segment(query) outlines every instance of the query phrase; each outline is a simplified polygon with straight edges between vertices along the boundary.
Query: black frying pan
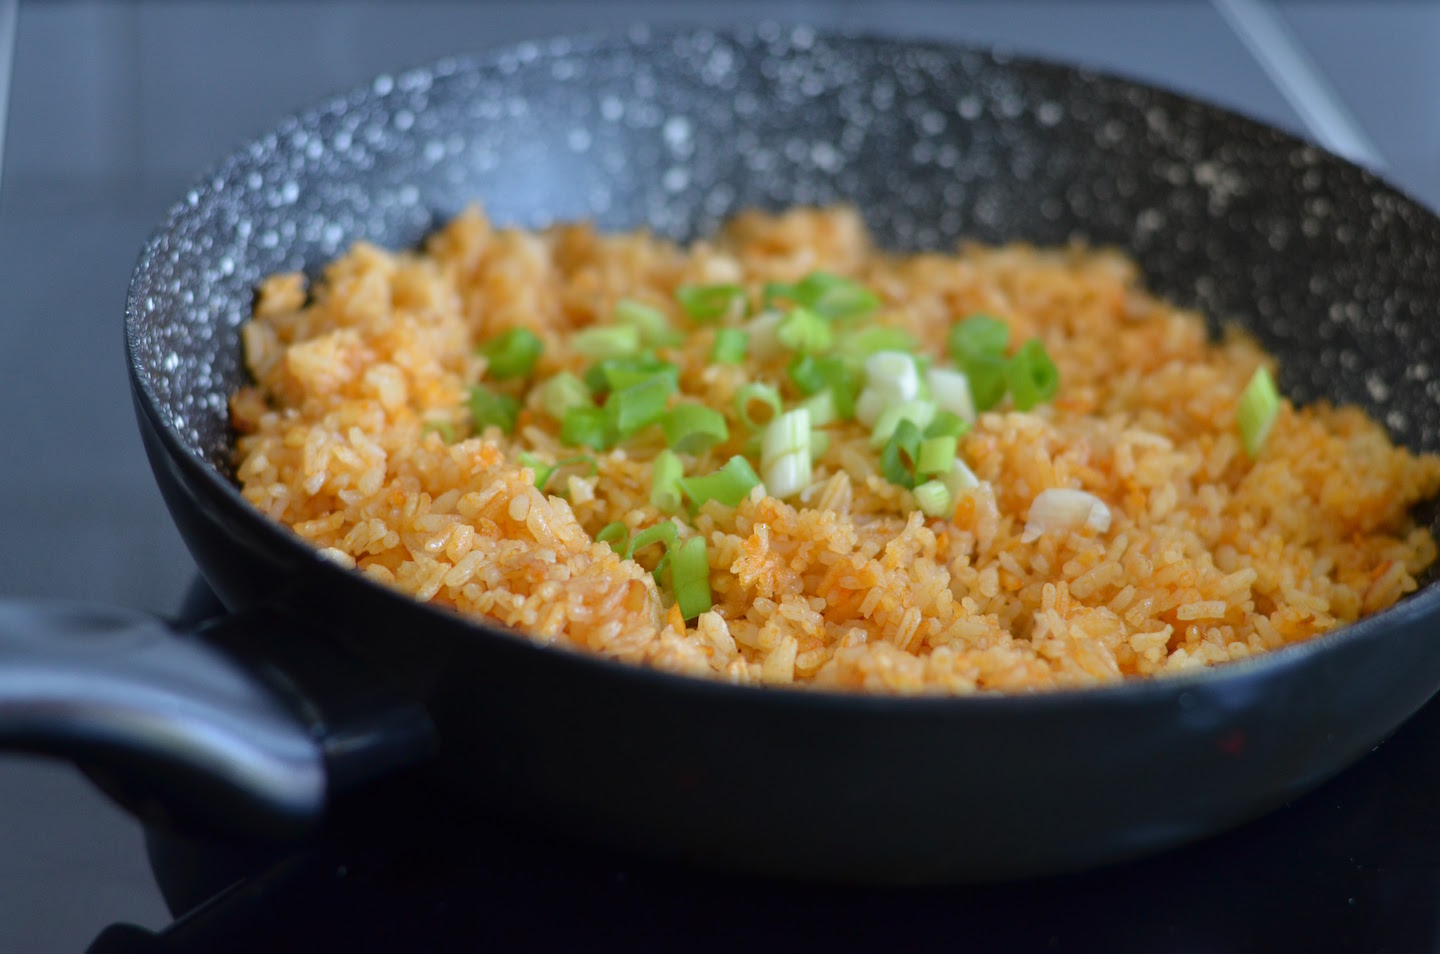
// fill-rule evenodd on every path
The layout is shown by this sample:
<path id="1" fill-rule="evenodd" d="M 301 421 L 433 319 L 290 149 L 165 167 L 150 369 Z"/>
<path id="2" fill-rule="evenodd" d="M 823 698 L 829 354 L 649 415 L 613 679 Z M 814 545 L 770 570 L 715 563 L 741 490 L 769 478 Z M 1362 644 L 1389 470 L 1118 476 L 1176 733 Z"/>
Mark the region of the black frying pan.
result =
<path id="1" fill-rule="evenodd" d="M 579 216 L 686 239 L 744 207 L 849 201 L 859 206 L 882 244 L 897 248 L 946 247 L 958 239 L 1114 242 L 1136 256 L 1156 291 L 1219 319 L 1242 321 L 1280 356 L 1288 395 L 1361 403 L 1413 449 L 1440 449 L 1440 221 L 1360 169 L 1256 123 L 1168 93 L 1073 69 L 935 45 L 765 29 L 732 35 L 700 31 L 533 43 L 381 79 L 293 119 L 228 158 L 178 203 L 142 253 L 127 299 L 127 343 L 139 423 L 161 489 L 206 578 L 236 614 L 198 635 L 119 611 L 20 602 L 0 611 L 0 742 L 74 758 L 143 818 L 251 839 L 301 836 L 347 788 L 433 753 L 448 783 L 483 791 L 558 828 L 672 857 L 783 876 L 880 881 L 993 879 L 1075 869 L 1156 851 L 1251 819 L 1338 772 L 1414 712 L 1440 684 L 1439 592 L 1433 584 L 1377 616 L 1303 645 L 1188 677 L 1034 696 L 901 699 L 741 688 L 672 676 L 538 645 L 394 594 L 330 563 L 250 509 L 231 482 L 226 396 L 244 381 L 238 336 L 258 278 L 280 269 L 315 268 L 358 238 L 405 247 L 476 198 L 496 220 L 532 226 Z"/>

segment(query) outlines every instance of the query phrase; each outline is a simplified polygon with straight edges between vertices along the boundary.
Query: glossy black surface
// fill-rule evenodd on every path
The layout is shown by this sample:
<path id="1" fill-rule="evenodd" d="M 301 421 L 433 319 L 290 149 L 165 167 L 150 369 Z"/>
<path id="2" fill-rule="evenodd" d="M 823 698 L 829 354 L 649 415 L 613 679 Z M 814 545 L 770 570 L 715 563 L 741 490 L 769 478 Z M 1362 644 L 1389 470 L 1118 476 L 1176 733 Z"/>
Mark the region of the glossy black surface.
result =
<path id="1" fill-rule="evenodd" d="M 874 951 L 878 950 L 1120 952 L 1193 951 L 1419 952 L 1437 949 L 1435 858 L 1440 851 L 1440 703 L 1433 703 L 1341 777 L 1253 824 L 1162 856 L 1074 876 L 967 888 L 871 889 L 799 884 L 722 876 L 591 849 L 517 823 L 482 801 L 454 803 L 418 778 L 347 804 L 324 841 L 311 851 L 281 857 L 239 856 L 172 842 L 151 842 L 159 878 L 181 908 L 229 884 L 236 872 L 254 872 L 159 935 L 120 928 L 92 949 L 93 954 L 346 950 L 464 952 L 482 950 Z"/>
<path id="2" fill-rule="evenodd" d="M 1440 681 L 1433 586 L 1380 616 L 1303 646 L 1195 677 L 1036 697 L 903 700 L 760 691 L 691 681 L 546 649 L 410 601 L 330 564 L 252 513 L 229 482 L 225 395 L 242 380 L 236 334 L 256 279 L 275 268 L 315 267 L 356 237 L 400 246 L 477 197 L 501 220 L 533 224 L 576 214 L 686 237 L 747 204 L 856 201 L 886 245 L 925 248 L 965 235 L 1057 242 L 1077 235 L 1129 247 L 1160 291 L 1251 327 L 1280 354 L 1291 394 L 1363 402 L 1413 447 L 1433 447 L 1440 409 L 1426 398 L 1439 337 L 1423 319 L 1440 307 L 1440 222 L 1369 175 L 1290 137 L 1182 98 L 1102 76 L 941 46 L 825 36 L 807 28 L 764 27 L 731 35 L 702 31 L 546 42 L 385 77 L 291 121 L 229 158 L 185 196 L 143 254 L 129 297 L 127 332 L 143 436 L 165 497 L 202 570 L 229 606 L 273 601 L 310 616 L 426 702 L 441 737 L 446 779 L 563 829 L 677 860 L 814 879 L 906 882 L 1005 878 L 1070 870 L 1156 851 L 1247 820 L 1334 774 L 1420 706 Z"/>

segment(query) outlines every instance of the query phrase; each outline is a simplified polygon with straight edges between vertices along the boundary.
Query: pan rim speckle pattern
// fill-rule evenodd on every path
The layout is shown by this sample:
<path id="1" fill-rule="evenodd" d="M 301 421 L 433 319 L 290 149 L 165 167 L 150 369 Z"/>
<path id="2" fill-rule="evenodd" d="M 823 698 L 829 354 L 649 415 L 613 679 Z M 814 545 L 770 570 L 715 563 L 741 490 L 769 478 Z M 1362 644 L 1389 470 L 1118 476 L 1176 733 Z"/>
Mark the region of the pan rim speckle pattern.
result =
<path id="1" fill-rule="evenodd" d="M 807 44 L 865 44 L 945 58 L 960 58 L 985 68 L 1070 77 L 1117 95 L 1133 89 L 1147 108 L 1193 115 L 1246 132 L 1268 146 L 1313 155 L 1316 169 L 1339 170 L 1405 215 L 1422 214 L 1419 225 L 1440 237 L 1440 223 L 1426 210 L 1373 175 L 1300 140 L 1236 114 L 1163 89 L 1097 71 L 973 48 L 877 38 L 851 33 L 819 33 L 804 27 L 762 27 L 737 33 L 698 29 L 644 30 L 535 42 L 471 56 L 445 58 L 433 65 L 385 76 L 285 118 L 270 132 L 233 151 L 197 181 L 187 195 L 171 209 L 142 252 L 126 300 L 126 348 L 136 385 L 137 407 L 159 435 L 173 459 L 211 492 L 235 508 L 250 508 L 236 487 L 197 450 L 156 387 L 154 345 L 145 337 L 146 316 L 177 304 L 197 290 L 183 286 L 157 287 L 165 279 L 163 261 L 175 236 L 197 226 L 197 211 L 218 200 L 229 184 L 253 175 L 256 166 L 289 149 L 304 151 L 306 142 L 295 138 L 327 120 L 359 110 L 377 109 L 392 120 L 406 110 L 403 103 L 390 110 L 385 101 L 407 90 L 422 93 L 431 83 L 461 75 L 502 77 L 544 61 L 701 41 L 706 36 L 726 42 L 775 45 L 769 35 Z M 999 706 L 1051 707 L 1098 700 L 1133 701 L 1159 696 L 1178 697 L 1192 688 L 1264 674 L 1303 663 L 1341 643 L 1370 642 L 1378 653 L 1387 627 L 1434 613 L 1440 606 L 1440 590 L 1432 583 L 1390 609 L 1312 640 L 1221 667 L 1169 677 L 1092 688 L 1056 690 L 1040 694 L 984 694 L 957 698 L 872 696 L 814 690 L 788 692 L 707 682 L 575 652 L 575 663 L 637 680 L 661 680 L 685 691 L 760 696 L 775 705 L 832 705 L 876 707 Z M 270 545 L 282 548 L 297 566 L 353 578 L 350 583 L 408 603 L 409 598 L 327 563 L 284 527 L 264 521 Z M 468 622 L 479 637 L 512 640 L 529 652 L 555 653 L 503 628 Z M 424 208 L 416 197 L 402 214 L 413 232 L 438 220 L 435 210 Z M 239 302 L 206 302 L 196 307 L 230 308 L 223 320 L 200 327 L 233 331 L 244 311 Z M 299 196 L 287 194 L 288 182 L 280 185 L 273 202 L 294 204 Z M 414 611 L 454 620 L 444 609 L 412 605 Z M 270 240 L 283 247 L 284 236 Z M 265 518 L 252 511 L 257 524 Z"/>

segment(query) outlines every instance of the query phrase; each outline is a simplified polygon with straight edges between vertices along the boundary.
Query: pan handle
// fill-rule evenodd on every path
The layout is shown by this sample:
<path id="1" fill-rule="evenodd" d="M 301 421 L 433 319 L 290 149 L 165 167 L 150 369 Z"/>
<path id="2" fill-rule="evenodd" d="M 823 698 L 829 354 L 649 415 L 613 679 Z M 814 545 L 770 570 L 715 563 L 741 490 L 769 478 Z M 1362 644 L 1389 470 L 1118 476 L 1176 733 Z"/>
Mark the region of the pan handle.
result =
<path id="1" fill-rule="evenodd" d="M 211 837 L 294 840 L 317 826 L 331 794 L 428 754 L 434 747 L 434 734 L 421 706 L 398 703 L 365 679 L 355 661 L 339 658 L 333 646 L 291 617 L 274 611 L 253 611 L 224 618 L 197 633 L 181 632 L 153 616 L 113 607 L 54 601 L 0 600 L 0 749 L 69 758 L 141 820 Z"/>

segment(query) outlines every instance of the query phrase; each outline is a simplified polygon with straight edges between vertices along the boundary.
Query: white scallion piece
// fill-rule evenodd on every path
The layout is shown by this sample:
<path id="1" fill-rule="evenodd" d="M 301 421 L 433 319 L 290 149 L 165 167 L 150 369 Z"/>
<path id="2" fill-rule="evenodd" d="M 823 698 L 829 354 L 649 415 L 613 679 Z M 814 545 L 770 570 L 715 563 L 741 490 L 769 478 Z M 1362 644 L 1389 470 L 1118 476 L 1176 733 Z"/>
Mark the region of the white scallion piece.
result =
<path id="1" fill-rule="evenodd" d="M 785 499 L 804 489 L 812 481 L 812 441 L 811 416 L 808 408 L 801 407 L 777 416 L 764 430 L 761 443 L 761 477 L 769 493 L 778 499 Z"/>
<path id="2" fill-rule="evenodd" d="M 775 459 L 763 467 L 762 479 L 769 494 L 779 499 L 784 499 L 794 495 L 809 486 L 813 478 L 812 460 L 808 447 Z"/>
<path id="3" fill-rule="evenodd" d="M 932 402 L 921 400 L 910 400 L 888 404 L 874 423 L 870 442 L 876 447 L 881 447 L 889 440 L 902 420 L 911 420 L 922 432 L 933 420 L 937 409 Z"/>
<path id="4" fill-rule="evenodd" d="M 811 437 L 812 423 L 809 408 L 800 407 L 779 415 L 767 425 L 762 435 L 761 454 L 762 466 L 801 449 L 809 449 Z"/>
<path id="5" fill-rule="evenodd" d="M 976 415 L 968 379 L 964 373 L 956 370 L 943 368 L 932 368 L 926 371 L 926 379 L 931 392 L 930 397 L 938 408 L 951 412 L 968 423 L 975 424 Z"/>
<path id="6" fill-rule="evenodd" d="M 780 354 L 784 350 L 777 336 L 778 328 L 784 316 L 780 312 L 767 310 L 754 318 L 745 326 L 748 337 L 747 345 L 749 355 L 760 361 L 768 360 Z"/>
<path id="7" fill-rule="evenodd" d="M 881 351 L 869 356 L 865 361 L 866 384 L 859 396 L 856 405 L 856 418 L 867 426 L 873 426 L 887 406 L 900 402 L 914 400 L 920 395 L 920 381 L 914 357 L 908 353 L 897 351 Z"/>
<path id="8" fill-rule="evenodd" d="M 954 499 L 945 484 L 937 480 L 930 480 L 914 488 L 913 493 L 918 507 L 925 515 L 933 518 L 954 516 Z"/>
<path id="9" fill-rule="evenodd" d="M 1111 523 L 1111 512 L 1107 505 L 1094 495 L 1084 491 L 1065 488 L 1052 488 L 1041 492 L 1032 503 L 1021 539 L 1021 543 L 1032 543 L 1048 532 L 1077 530 L 1087 528 L 1099 533 L 1107 531 Z"/>
<path id="10" fill-rule="evenodd" d="M 940 478 L 949 490 L 954 498 L 958 500 L 963 495 L 979 487 L 980 483 L 979 479 L 961 458 L 957 457 L 952 470 L 946 473 Z"/>

